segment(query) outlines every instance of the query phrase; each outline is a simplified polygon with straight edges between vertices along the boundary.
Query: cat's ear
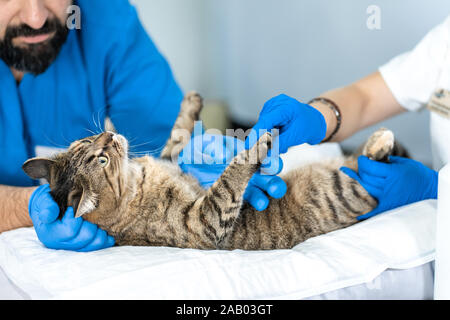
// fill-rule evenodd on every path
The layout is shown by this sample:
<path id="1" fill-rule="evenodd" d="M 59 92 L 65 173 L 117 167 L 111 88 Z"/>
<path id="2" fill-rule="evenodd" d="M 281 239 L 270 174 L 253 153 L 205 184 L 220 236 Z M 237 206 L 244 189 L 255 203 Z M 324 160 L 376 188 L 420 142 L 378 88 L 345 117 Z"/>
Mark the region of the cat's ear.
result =
<path id="1" fill-rule="evenodd" d="M 82 217 L 82 216 L 91 212 L 96 209 L 98 203 L 96 195 L 93 192 L 86 188 L 81 191 L 72 191 L 69 197 L 69 205 L 73 207 L 75 212 L 75 218 Z"/>
<path id="2" fill-rule="evenodd" d="M 117 131 L 112 121 L 109 117 L 106 117 L 105 120 L 104 124 L 105 132 L 107 131 L 115 133 L 117 133 Z"/>
<path id="3" fill-rule="evenodd" d="M 50 182 L 50 175 L 52 166 L 55 164 L 55 161 L 50 159 L 42 158 L 32 158 L 34 159 L 30 159 L 23 164 L 22 168 L 25 173 L 31 178 L 36 180 L 41 179 L 45 179 Z"/>

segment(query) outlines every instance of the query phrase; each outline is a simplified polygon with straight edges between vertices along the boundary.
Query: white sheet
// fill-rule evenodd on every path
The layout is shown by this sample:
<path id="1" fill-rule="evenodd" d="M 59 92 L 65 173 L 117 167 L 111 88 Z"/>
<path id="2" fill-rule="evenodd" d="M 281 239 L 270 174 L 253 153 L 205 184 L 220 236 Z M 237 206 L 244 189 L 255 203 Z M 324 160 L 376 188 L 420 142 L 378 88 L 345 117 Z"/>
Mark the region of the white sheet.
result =
<path id="1" fill-rule="evenodd" d="M 434 261 L 413 268 L 401 270 L 397 269 L 389 269 L 385 271 L 373 280 L 369 282 L 335 290 L 315 296 L 304 298 L 308 300 L 342 300 L 340 299 L 349 300 L 399 300 L 429 300 L 433 299 L 434 291 Z M 8 279 L 0 267 L 0 300 L 30 300 L 29 296 L 23 292 Z M 415 285 L 411 286 L 412 282 Z"/>
<path id="2" fill-rule="evenodd" d="M 389 269 L 385 271 L 373 280 L 369 282 L 339 289 L 328 292 L 315 296 L 306 298 L 306 300 L 432 300 L 434 296 L 434 261 L 417 267 L 406 269 Z"/>
<path id="3" fill-rule="evenodd" d="M 348 228 L 310 239 L 291 250 L 284 250 L 247 252 L 240 250 L 230 251 L 205 251 L 173 248 L 117 247 L 90 253 L 79 253 L 46 249 L 39 242 L 32 227 L 0 234 L 0 265 L 8 276 L 16 285 L 33 299 L 268 299 L 299 299 L 371 281 L 387 269 L 409 269 L 434 260 L 435 211 L 436 201 L 430 200 L 407 206 L 378 216 Z"/>

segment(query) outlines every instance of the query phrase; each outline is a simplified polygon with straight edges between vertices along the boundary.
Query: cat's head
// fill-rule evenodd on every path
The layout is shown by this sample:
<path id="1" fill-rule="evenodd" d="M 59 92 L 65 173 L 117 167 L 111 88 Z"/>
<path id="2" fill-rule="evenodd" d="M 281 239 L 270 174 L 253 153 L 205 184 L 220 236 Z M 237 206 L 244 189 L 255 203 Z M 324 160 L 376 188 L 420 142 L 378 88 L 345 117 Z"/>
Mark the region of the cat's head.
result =
<path id="1" fill-rule="evenodd" d="M 69 206 L 73 207 L 76 217 L 80 217 L 93 211 L 99 207 L 99 201 L 113 201 L 119 197 L 124 190 L 123 181 L 123 173 L 128 163 L 128 143 L 126 138 L 109 130 L 98 135 L 78 140 L 72 143 L 67 151 L 50 158 L 36 158 L 26 161 L 22 167 L 26 174 L 33 179 L 45 179 L 49 182 L 52 196 L 59 206 L 61 217 Z"/>

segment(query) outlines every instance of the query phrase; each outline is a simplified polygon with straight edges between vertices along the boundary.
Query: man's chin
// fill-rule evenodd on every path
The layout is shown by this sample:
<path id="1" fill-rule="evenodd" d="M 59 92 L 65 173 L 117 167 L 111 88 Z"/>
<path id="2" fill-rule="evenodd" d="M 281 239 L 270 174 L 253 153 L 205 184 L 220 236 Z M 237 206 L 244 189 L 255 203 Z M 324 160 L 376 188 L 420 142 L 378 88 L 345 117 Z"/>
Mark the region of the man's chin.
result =
<path id="1" fill-rule="evenodd" d="M 68 30 L 64 28 L 61 28 L 55 32 L 52 32 L 50 37 L 44 41 L 33 43 L 28 43 L 20 40 L 22 38 L 13 38 L 0 42 L 0 58 L 10 67 L 18 71 L 26 73 L 30 73 L 36 76 L 44 73 L 57 58 L 63 46 L 67 39 L 68 34 Z"/>
<path id="2" fill-rule="evenodd" d="M 40 48 L 33 48 L 32 53 L 29 52 L 31 50 L 23 49 L 16 51 L 16 58 L 13 63 L 6 64 L 18 71 L 26 73 L 30 73 L 34 75 L 38 75 L 44 73 L 50 66 L 56 58 L 56 56 L 50 52 L 46 51 L 45 45 Z"/>

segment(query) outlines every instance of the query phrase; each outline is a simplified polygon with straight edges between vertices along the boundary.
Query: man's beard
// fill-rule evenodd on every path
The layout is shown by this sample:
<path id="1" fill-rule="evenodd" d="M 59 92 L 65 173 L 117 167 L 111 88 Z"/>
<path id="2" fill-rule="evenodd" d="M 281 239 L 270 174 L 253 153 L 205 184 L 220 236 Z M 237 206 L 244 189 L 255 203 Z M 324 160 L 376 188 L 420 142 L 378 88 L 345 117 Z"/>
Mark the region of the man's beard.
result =
<path id="1" fill-rule="evenodd" d="M 8 27 L 5 33 L 4 39 L 0 43 L 0 57 L 8 66 L 20 71 L 27 73 L 28 72 L 37 75 L 45 72 L 58 55 L 67 38 L 68 32 L 67 27 L 60 22 L 57 18 L 47 20 L 41 29 L 36 30 L 24 24 L 16 27 Z M 52 38 L 41 43 L 31 44 L 25 44 L 20 47 L 13 45 L 13 39 L 20 36 L 37 36 L 52 33 L 55 32 Z"/>

